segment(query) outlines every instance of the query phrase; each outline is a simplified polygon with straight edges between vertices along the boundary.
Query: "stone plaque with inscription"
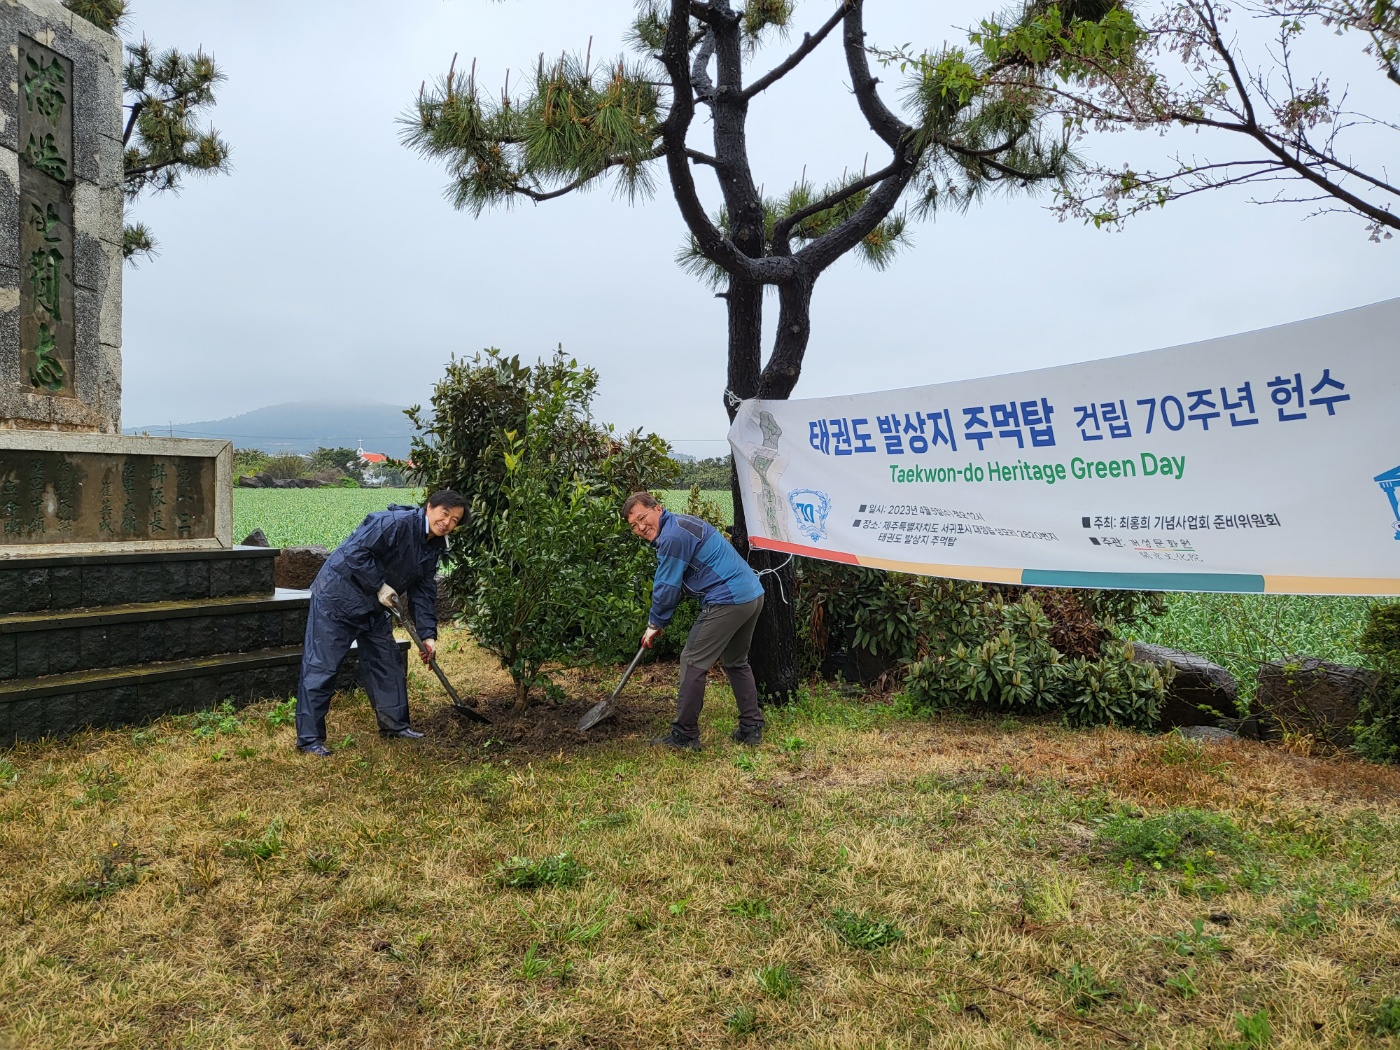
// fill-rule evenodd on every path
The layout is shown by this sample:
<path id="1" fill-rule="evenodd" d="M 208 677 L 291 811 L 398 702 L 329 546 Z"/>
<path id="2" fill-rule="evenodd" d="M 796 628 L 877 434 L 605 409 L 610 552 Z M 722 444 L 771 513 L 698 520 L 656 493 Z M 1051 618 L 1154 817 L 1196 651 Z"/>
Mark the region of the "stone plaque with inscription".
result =
<path id="1" fill-rule="evenodd" d="M 0 559 L 44 552 L 76 553 L 81 551 L 193 549 L 230 546 L 232 527 L 229 499 L 232 448 L 229 442 L 0 431 Z"/>
<path id="2" fill-rule="evenodd" d="M 6 544 L 128 540 L 135 541 L 214 538 L 215 460 L 188 456 L 125 455 L 0 449 L 0 534 Z"/>

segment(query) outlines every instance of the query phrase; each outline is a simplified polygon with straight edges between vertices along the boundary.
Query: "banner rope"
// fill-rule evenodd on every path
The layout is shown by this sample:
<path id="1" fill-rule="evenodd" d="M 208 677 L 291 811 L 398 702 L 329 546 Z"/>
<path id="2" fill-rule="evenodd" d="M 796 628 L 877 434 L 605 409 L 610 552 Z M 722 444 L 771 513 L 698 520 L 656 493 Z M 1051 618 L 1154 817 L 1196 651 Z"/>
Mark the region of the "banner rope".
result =
<path id="1" fill-rule="evenodd" d="M 789 553 L 787 557 L 783 562 L 776 566 L 760 570 L 754 570 L 756 574 L 760 579 L 765 575 L 778 573 L 792 561 L 794 555 Z M 784 604 L 789 604 L 780 577 L 775 581 L 778 586 L 781 598 Z"/>

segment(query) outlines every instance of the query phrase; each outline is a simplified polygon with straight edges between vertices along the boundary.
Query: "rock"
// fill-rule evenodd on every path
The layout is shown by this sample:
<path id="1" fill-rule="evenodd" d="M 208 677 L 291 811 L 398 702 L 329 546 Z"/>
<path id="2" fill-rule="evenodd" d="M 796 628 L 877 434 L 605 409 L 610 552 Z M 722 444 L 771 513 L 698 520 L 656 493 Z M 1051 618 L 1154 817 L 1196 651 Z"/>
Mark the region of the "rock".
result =
<path id="1" fill-rule="evenodd" d="M 1219 727 L 1203 725 L 1192 725 L 1177 728 L 1171 731 L 1186 739 L 1210 743 L 1241 739 L 1239 734 Z"/>
<path id="2" fill-rule="evenodd" d="M 1280 739 L 1285 732 L 1307 734 L 1338 747 L 1348 747 L 1354 742 L 1350 727 L 1357 721 L 1360 702 L 1374 692 L 1378 685 L 1378 675 L 1371 670 L 1332 663 L 1314 658 L 1296 657 L 1262 664 L 1259 672 L 1255 703 L 1259 711 L 1261 735 L 1264 739 Z"/>
<path id="3" fill-rule="evenodd" d="M 275 559 L 274 576 L 275 586 L 281 588 L 304 589 L 309 588 L 327 559 L 330 552 L 322 546 L 283 547 Z"/>
<path id="4" fill-rule="evenodd" d="M 257 528 L 241 541 L 241 546 L 254 546 L 268 548 L 270 544 L 265 534 L 261 528 Z"/>
<path id="5" fill-rule="evenodd" d="M 243 475 L 238 478 L 237 483 L 238 487 L 259 488 L 265 487 L 263 482 L 258 475 Z"/>
<path id="6" fill-rule="evenodd" d="M 1164 729 L 1181 726 L 1239 726 L 1248 736 L 1250 727 L 1240 726 L 1236 714 L 1237 682 L 1227 670 L 1198 655 L 1135 641 L 1133 660 L 1137 663 L 1174 666 L 1176 672 L 1163 704 L 1159 724 Z"/>

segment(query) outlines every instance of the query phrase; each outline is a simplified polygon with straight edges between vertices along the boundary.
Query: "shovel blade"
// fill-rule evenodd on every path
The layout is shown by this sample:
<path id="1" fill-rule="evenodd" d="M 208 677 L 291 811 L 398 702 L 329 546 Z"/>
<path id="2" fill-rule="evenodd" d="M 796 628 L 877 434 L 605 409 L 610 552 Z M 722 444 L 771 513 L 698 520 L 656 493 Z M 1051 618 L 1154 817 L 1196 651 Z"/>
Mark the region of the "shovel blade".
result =
<path id="1" fill-rule="evenodd" d="M 449 708 L 454 714 L 482 724 L 491 725 L 490 719 L 477 710 L 464 704 L 454 704 Z"/>
<path id="2" fill-rule="evenodd" d="M 578 726 L 580 731 L 587 731 L 602 721 L 615 713 L 615 708 L 611 700 L 604 700 L 593 706 L 581 719 Z"/>

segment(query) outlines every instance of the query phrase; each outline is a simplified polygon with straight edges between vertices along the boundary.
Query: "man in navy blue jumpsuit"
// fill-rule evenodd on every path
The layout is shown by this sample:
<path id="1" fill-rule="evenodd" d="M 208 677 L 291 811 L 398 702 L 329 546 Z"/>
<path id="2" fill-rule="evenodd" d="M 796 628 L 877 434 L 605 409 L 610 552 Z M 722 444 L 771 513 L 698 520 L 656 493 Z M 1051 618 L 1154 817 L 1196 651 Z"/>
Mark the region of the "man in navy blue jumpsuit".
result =
<path id="1" fill-rule="evenodd" d="M 436 573 L 440 557 L 447 551 L 447 536 L 466 514 L 463 496 L 446 488 L 431 495 L 424 508 L 396 506 L 371 514 L 330 556 L 313 582 L 296 707 L 297 748 L 306 753 L 328 758 L 325 723 L 338 667 L 353 643 L 357 645 L 360 674 L 376 714 L 382 736 L 420 739 L 422 734 L 410 728 L 406 682 L 400 667 L 389 607 L 400 592 L 406 594 L 408 608 L 425 647 L 422 657 L 426 664 L 436 644 Z"/>
<path id="2" fill-rule="evenodd" d="M 749 647 L 763 604 L 763 590 L 758 576 L 718 531 L 700 518 L 667 512 L 650 493 L 638 492 L 628 497 L 621 512 L 634 533 L 651 544 L 658 556 L 648 627 L 641 643 L 647 649 L 670 621 L 684 593 L 699 595 L 702 608 L 683 649 L 677 714 L 669 732 L 652 743 L 679 749 L 700 750 L 698 719 L 703 703 L 708 670 L 721 661 L 734 693 L 740 721 L 731 738 L 742 744 L 760 744 L 764 722 L 755 681 L 748 659 Z"/>

